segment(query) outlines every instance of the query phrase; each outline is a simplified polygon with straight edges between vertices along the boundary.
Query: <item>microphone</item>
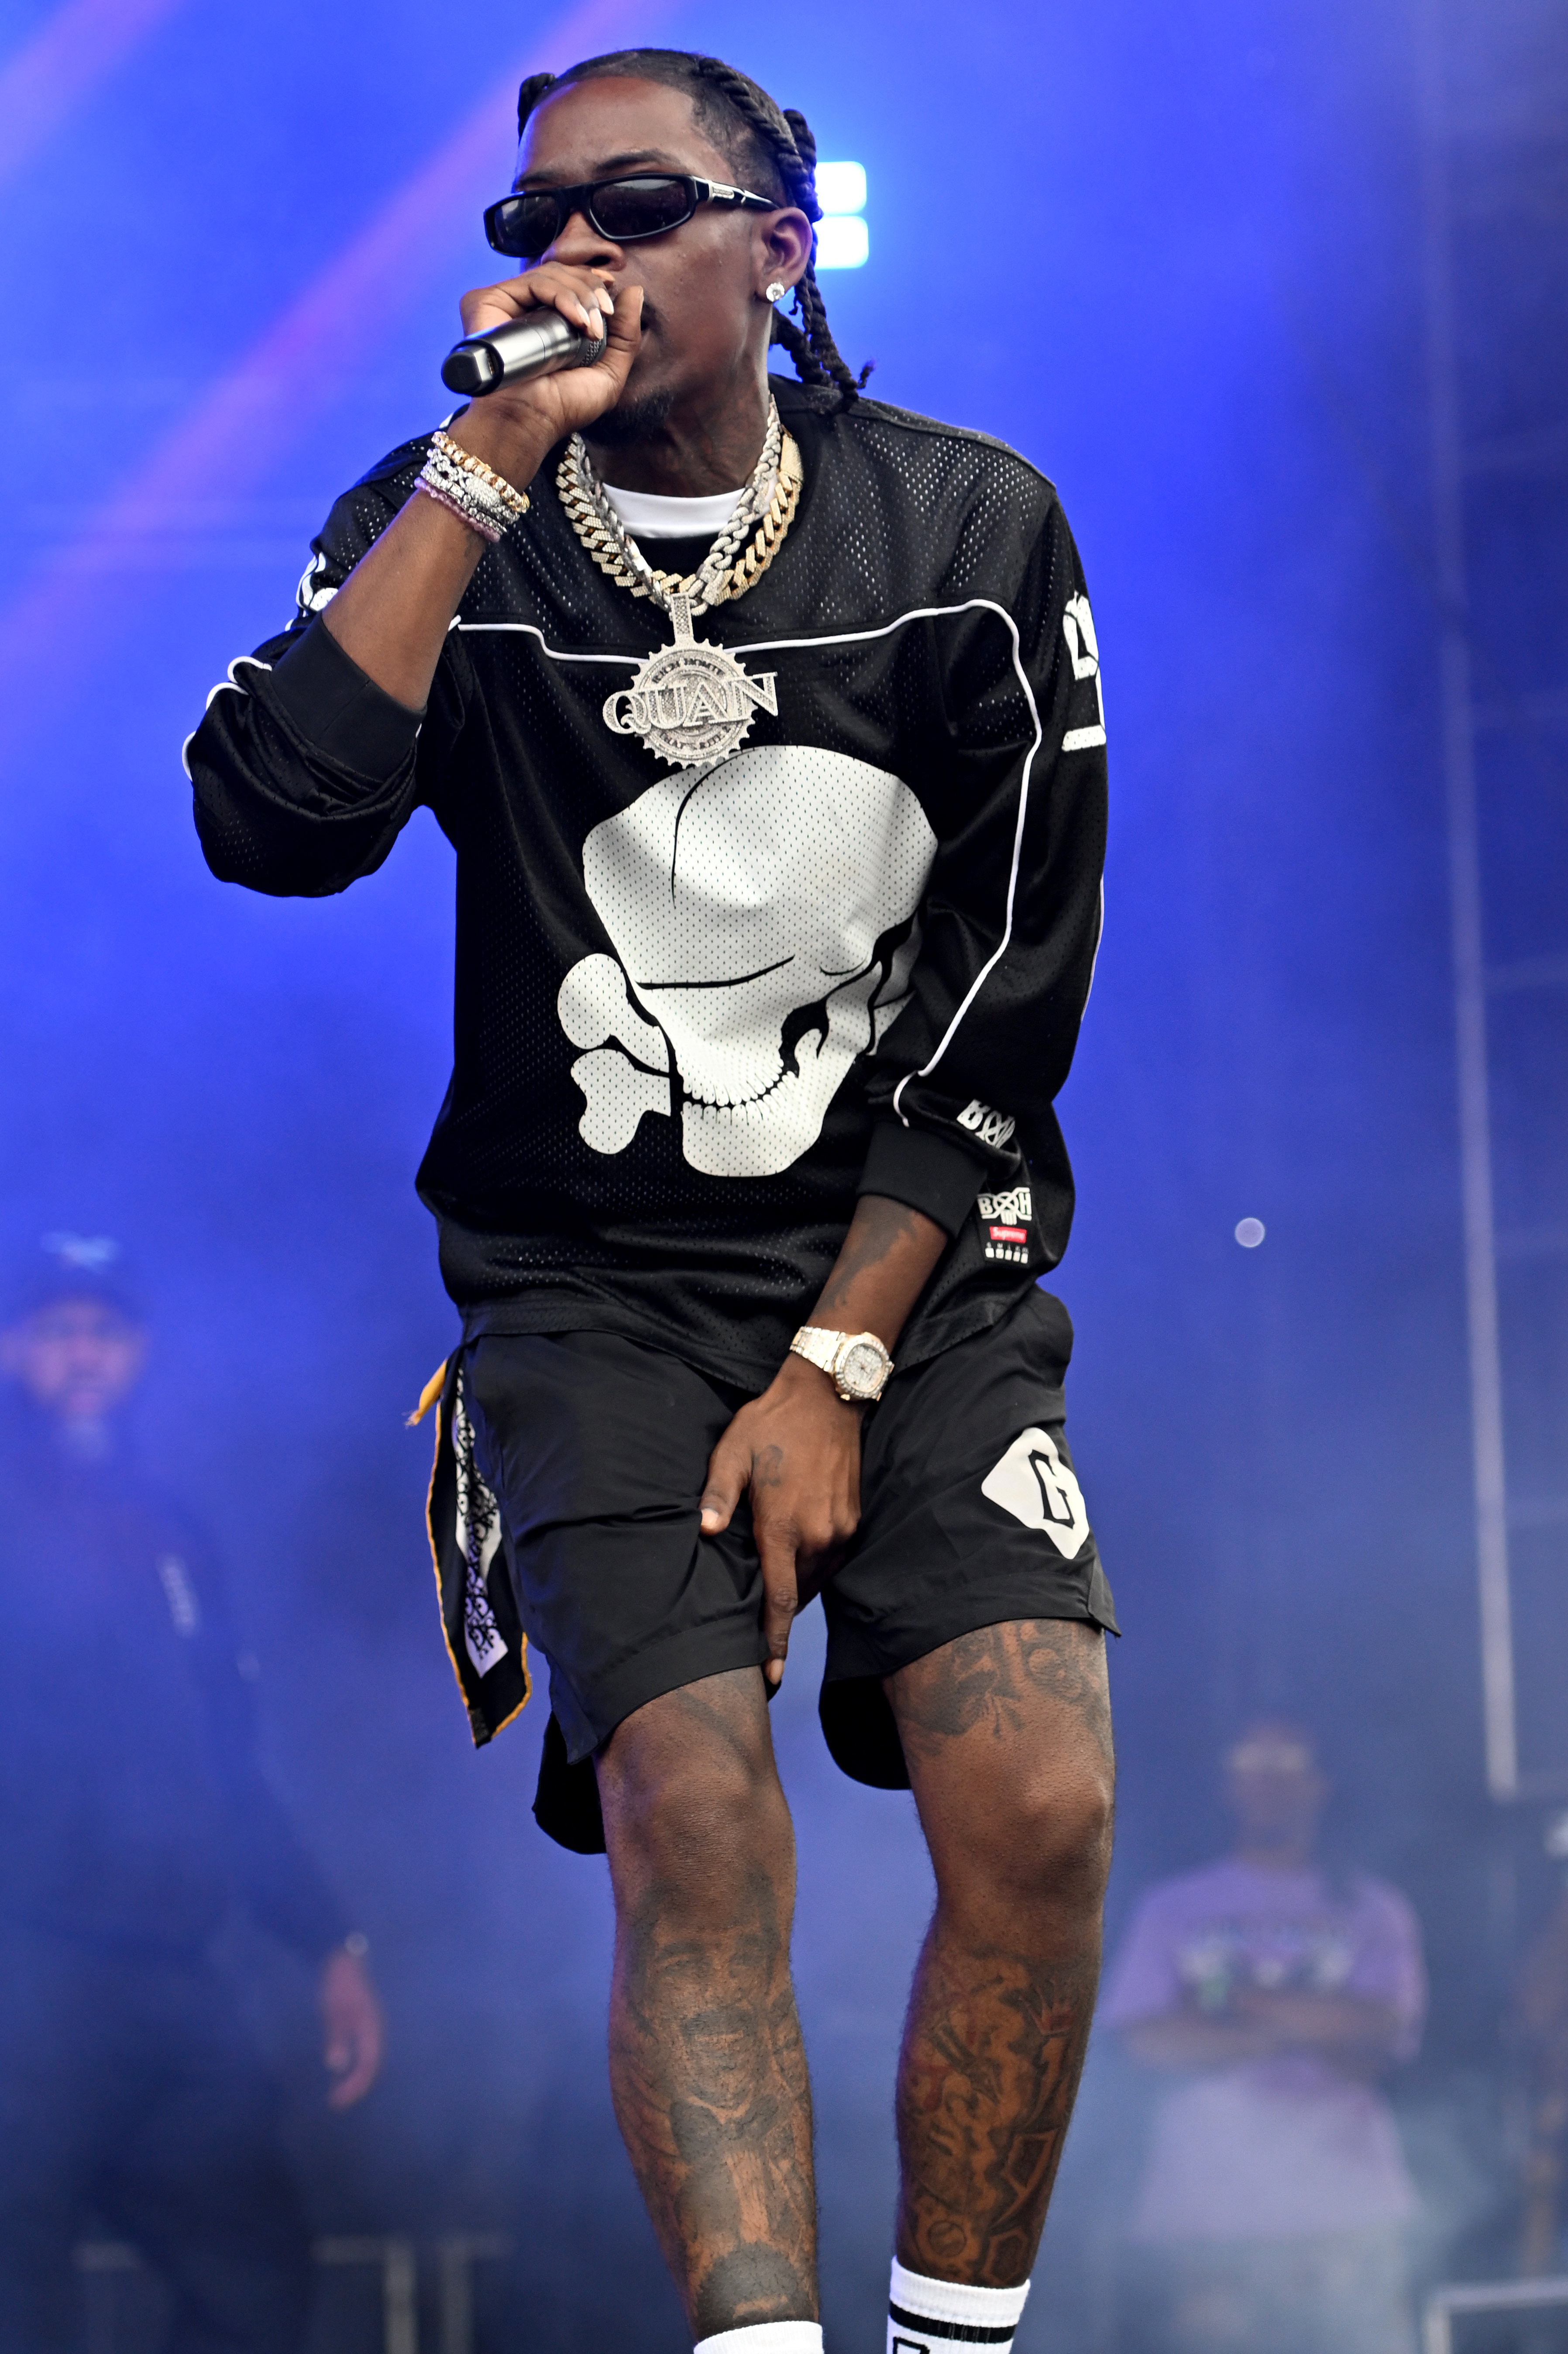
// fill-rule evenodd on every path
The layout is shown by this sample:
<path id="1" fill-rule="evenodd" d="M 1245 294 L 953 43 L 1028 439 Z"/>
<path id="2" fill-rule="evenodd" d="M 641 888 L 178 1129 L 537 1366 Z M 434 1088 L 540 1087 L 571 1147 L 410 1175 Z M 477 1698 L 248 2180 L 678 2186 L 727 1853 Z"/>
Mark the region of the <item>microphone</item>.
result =
<path id="1" fill-rule="evenodd" d="M 508 385 L 518 385 L 559 370 L 592 365 L 601 358 L 607 347 L 607 338 L 593 339 L 577 331 L 554 309 L 540 309 L 461 340 L 448 354 L 440 369 L 442 383 L 451 391 L 477 398 Z"/>

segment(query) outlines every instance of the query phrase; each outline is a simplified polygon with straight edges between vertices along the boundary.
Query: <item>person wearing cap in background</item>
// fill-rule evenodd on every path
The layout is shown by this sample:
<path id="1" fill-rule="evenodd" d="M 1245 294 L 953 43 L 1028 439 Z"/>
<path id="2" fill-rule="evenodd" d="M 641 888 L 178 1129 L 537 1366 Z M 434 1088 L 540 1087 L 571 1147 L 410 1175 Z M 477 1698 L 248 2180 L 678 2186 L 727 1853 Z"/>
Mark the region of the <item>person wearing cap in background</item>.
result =
<path id="1" fill-rule="evenodd" d="M 1153 2335 L 1187 2354 L 1411 2354 L 1406 2232 L 1418 2209 L 1390 2107 L 1374 2079 L 1415 2051 L 1426 1998 L 1420 1932 L 1411 1907 L 1396 1890 L 1364 1874 L 1338 1875 L 1316 1862 L 1319 1819 L 1330 1789 L 1308 1737 L 1295 1724 L 1256 1722 L 1226 1756 L 1226 1797 L 1238 1831 L 1233 1853 L 1205 1868 L 1160 1882 L 1144 1894 L 1109 1978 L 1100 2014 L 1138 2062 L 1173 2079 L 1160 2101 L 1130 2237 L 1147 2252 L 1146 2281 L 1160 2316 Z"/>
<path id="2" fill-rule="evenodd" d="M 129 2240 L 165 2277 L 175 2297 L 174 2346 L 281 2354 L 301 2344 L 309 2291 L 309 2232 L 279 2140 L 279 2095 L 241 2023 L 239 1997 L 210 1951 L 236 1898 L 258 1924 L 317 1967 L 333 2105 L 344 2108 L 366 2093 L 378 2069 L 383 2026 L 360 1935 L 351 1929 L 260 1769 L 256 1752 L 255 1661 L 240 1649 L 208 1552 L 182 1512 L 143 1478 L 128 1454 L 122 1416 L 146 1355 L 145 1320 L 105 1239 L 55 1235 L 15 1294 L 0 1339 L 0 1560 L 5 1639 L 0 1649 L 0 2342 L 5 2354 L 58 2354 L 76 2343 L 70 2249 L 88 2212 Z"/>

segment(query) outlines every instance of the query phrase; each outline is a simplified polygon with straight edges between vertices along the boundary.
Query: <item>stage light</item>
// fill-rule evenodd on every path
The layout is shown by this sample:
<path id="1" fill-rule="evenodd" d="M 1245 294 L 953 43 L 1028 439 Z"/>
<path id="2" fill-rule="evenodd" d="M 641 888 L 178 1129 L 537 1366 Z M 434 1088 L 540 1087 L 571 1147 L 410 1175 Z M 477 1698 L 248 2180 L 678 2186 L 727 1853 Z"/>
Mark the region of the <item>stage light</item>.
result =
<path id="1" fill-rule="evenodd" d="M 852 161 L 820 162 L 815 170 L 815 184 L 824 217 L 817 225 L 817 269 L 854 269 L 864 265 L 869 256 L 868 225 L 863 217 L 868 191 L 864 166 Z"/>
<path id="2" fill-rule="evenodd" d="M 825 215 L 849 215 L 863 213 L 866 204 L 867 186 L 864 166 L 855 162 L 823 162 L 817 164 L 814 178 L 819 201 Z"/>
<path id="3" fill-rule="evenodd" d="M 869 248 L 867 225 L 862 217 L 852 216 L 824 217 L 817 226 L 818 241 L 816 260 L 818 269 L 859 268 L 867 261 Z"/>
<path id="4" fill-rule="evenodd" d="M 1234 1229 L 1234 1240 L 1245 1249 L 1255 1249 L 1264 1242 L 1266 1230 L 1263 1222 L 1253 1216 L 1247 1216 L 1239 1221 Z"/>

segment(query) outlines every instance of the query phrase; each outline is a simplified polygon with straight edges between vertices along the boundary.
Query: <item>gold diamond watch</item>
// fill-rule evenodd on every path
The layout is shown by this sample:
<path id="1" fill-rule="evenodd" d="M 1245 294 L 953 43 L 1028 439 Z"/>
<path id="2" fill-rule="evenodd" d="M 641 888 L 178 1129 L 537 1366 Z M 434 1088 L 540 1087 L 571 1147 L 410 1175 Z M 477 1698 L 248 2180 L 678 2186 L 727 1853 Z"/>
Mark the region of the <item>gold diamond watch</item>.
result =
<path id="1" fill-rule="evenodd" d="M 842 1401 L 853 1403 L 870 1403 L 879 1398 L 894 1369 L 892 1357 L 880 1341 L 869 1331 L 853 1334 L 808 1325 L 798 1330 L 789 1349 L 831 1376 Z"/>

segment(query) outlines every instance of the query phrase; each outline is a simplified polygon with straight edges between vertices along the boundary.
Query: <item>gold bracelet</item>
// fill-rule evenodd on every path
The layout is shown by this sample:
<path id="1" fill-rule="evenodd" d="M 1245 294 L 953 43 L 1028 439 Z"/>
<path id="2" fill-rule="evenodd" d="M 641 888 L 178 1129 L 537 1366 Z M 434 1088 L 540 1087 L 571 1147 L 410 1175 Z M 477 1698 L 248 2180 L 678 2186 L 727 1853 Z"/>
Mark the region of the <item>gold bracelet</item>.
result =
<path id="1" fill-rule="evenodd" d="M 431 436 L 431 446 L 450 461 L 483 482 L 500 497 L 516 520 L 528 511 L 530 503 L 527 495 L 476 455 L 461 448 L 441 429 Z"/>

